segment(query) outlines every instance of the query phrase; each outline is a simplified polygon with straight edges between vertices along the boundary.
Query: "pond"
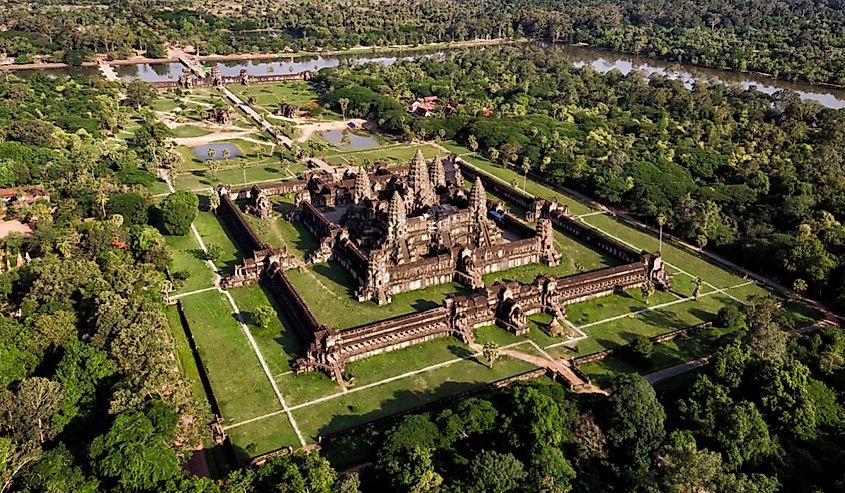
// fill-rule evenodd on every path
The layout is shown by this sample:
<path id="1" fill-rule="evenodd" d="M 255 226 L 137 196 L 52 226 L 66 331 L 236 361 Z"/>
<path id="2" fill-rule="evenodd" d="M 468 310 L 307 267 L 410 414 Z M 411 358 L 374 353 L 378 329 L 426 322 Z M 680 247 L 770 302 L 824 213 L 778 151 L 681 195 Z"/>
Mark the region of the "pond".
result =
<path id="1" fill-rule="evenodd" d="M 306 57 L 289 57 L 273 59 L 222 61 L 207 61 L 203 63 L 210 68 L 217 67 L 224 76 L 237 76 L 243 68 L 251 75 L 259 75 L 297 73 L 309 70 L 315 72 L 325 68 L 338 66 L 342 63 L 350 65 L 354 64 L 375 63 L 392 64 L 399 60 L 408 60 L 425 56 L 442 56 L 443 51 L 417 51 L 413 52 L 397 52 L 378 55 L 364 53 L 353 55 L 314 56 Z"/>
<path id="2" fill-rule="evenodd" d="M 752 87 L 769 95 L 784 89 L 794 91 L 803 99 L 814 100 L 826 107 L 836 109 L 845 108 L 845 90 L 831 88 L 803 83 L 796 83 L 774 79 L 763 75 L 735 72 L 725 70 L 711 69 L 601 50 L 595 48 L 566 45 L 550 45 L 543 43 L 543 47 L 561 54 L 576 67 L 589 66 L 598 71 L 604 73 L 617 69 L 624 75 L 634 71 L 640 71 L 646 78 L 654 73 L 683 81 L 684 85 L 691 89 L 697 82 L 709 82 L 735 86 L 745 89 Z"/>
<path id="3" fill-rule="evenodd" d="M 116 74 L 123 80 L 129 80 L 137 78 L 149 82 L 176 80 L 181 76 L 184 65 L 178 62 L 165 62 L 163 63 L 152 63 L 117 65 L 113 65 Z"/>
<path id="4" fill-rule="evenodd" d="M 374 137 L 362 132 L 358 132 L 347 130 L 327 130 L 315 132 L 320 136 L 339 149 L 346 150 L 367 148 L 376 147 L 380 145 L 379 141 Z M 348 141 L 344 138 L 344 134 L 346 134 Z"/>
<path id="5" fill-rule="evenodd" d="M 219 143 L 212 143 L 196 146 L 191 148 L 197 156 L 200 161 L 207 161 L 212 159 L 217 160 L 230 159 L 238 157 L 242 155 L 240 148 L 236 144 L 221 142 Z M 231 155 L 224 157 L 223 155 L 223 150 L 228 150 Z M 214 157 L 209 156 L 209 149 L 214 149 Z"/>

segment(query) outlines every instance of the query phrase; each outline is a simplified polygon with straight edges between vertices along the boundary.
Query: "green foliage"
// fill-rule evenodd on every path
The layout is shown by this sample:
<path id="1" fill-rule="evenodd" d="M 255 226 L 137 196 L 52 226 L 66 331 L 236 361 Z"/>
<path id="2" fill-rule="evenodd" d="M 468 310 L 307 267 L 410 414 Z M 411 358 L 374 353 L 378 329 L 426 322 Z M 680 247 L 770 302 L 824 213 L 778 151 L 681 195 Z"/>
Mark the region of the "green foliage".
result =
<path id="1" fill-rule="evenodd" d="M 190 227 L 198 211 L 199 202 L 196 194 L 188 191 L 177 191 L 167 196 L 161 203 L 159 207 L 160 220 L 162 232 L 169 235 L 182 235 L 186 234 L 190 231 Z"/>
<path id="2" fill-rule="evenodd" d="M 128 226 L 148 224 L 148 213 L 151 203 L 148 199 L 135 192 L 129 192 L 112 196 L 107 205 L 107 209 L 108 215 L 118 214 L 122 216 L 126 225 Z"/>
<path id="3" fill-rule="evenodd" d="M 742 312 L 735 305 L 724 305 L 717 313 L 717 322 L 720 327 L 727 328 L 733 328 L 738 327 L 744 323 Z"/>
<path id="4" fill-rule="evenodd" d="M 527 474 L 522 463 L 510 453 L 501 453 L 494 451 L 485 451 L 473 458 L 469 466 L 467 485 L 468 491 L 482 493 L 503 493 L 518 490 Z"/>
<path id="5" fill-rule="evenodd" d="M 255 307 L 252 314 L 253 318 L 258 326 L 265 329 L 271 325 L 272 321 L 278 318 L 276 311 L 269 305 L 262 305 Z"/>
<path id="6" fill-rule="evenodd" d="M 161 430 L 157 430 L 152 421 L 144 413 L 136 411 L 128 411 L 118 415 L 105 434 L 94 439 L 89 448 L 89 455 L 93 462 L 97 474 L 128 490 L 151 490 L 166 480 L 172 479 L 180 473 L 179 464 L 176 454 L 167 444 Z"/>
<path id="7" fill-rule="evenodd" d="M 654 390 L 647 381 L 638 375 L 627 374 L 617 377 L 613 384 L 613 392 L 609 398 L 609 418 L 607 433 L 610 445 L 615 448 L 617 454 L 624 461 L 619 464 L 637 474 L 647 469 L 651 455 L 659 446 L 665 435 L 664 423 L 666 416 L 663 407 L 657 399 Z"/>
<path id="8" fill-rule="evenodd" d="M 156 89 L 150 84 L 140 79 L 133 79 L 125 86 L 126 102 L 127 104 L 138 109 L 145 106 L 149 106 L 157 94 Z"/>
<path id="9" fill-rule="evenodd" d="M 654 345 L 648 337 L 643 336 L 639 336 L 633 339 L 628 347 L 631 354 L 638 363 L 641 364 L 647 365 L 650 361 L 654 351 Z"/>
<path id="10" fill-rule="evenodd" d="M 519 386 L 514 389 L 511 398 L 511 407 L 513 411 L 510 418 L 511 435 L 510 440 L 514 445 L 527 447 L 534 443 L 546 443 L 552 446 L 558 446 L 570 438 L 566 425 L 571 417 L 567 410 L 563 409 L 562 405 L 536 387 L 528 386 Z"/>

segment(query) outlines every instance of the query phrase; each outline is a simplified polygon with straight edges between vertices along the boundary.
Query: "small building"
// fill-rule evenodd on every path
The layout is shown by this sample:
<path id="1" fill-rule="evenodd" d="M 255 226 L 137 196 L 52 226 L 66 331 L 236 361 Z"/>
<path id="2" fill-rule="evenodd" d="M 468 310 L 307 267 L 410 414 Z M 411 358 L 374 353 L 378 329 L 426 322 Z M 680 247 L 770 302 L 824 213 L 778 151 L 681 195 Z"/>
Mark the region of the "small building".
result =
<path id="1" fill-rule="evenodd" d="M 41 199 L 50 200 L 50 194 L 46 191 L 42 185 L 32 185 L 20 187 L 0 189 L 0 198 L 7 207 L 19 204 L 29 204 Z"/>

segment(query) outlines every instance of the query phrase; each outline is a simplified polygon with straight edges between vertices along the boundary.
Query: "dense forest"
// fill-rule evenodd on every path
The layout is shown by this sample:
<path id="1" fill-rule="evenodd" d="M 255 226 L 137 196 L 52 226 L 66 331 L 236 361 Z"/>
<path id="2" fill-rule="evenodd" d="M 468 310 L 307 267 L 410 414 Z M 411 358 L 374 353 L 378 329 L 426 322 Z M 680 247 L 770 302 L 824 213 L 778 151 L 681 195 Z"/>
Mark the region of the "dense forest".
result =
<path id="1" fill-rule="evenodd" d="M 446 59 L 428 58 L 386 66 L 378 64 L 323 70 L 320 77 L 329 105 L 347 98 L 349 115 L 371 118 L 387 130 L 411 138 L 456 139 L 500 165 L 530 172 L 551 183 L 572 187 L 600 201 L 626 208 L 653 226 L 663 219 L 668 228 L 692 243 L 719 251 L 749 267 L 781 279 L 788 285 L 834 303 L 841 310 L 845 309 L 845 208 L 845 164 L 841 152 L 845 137 L 845 112 L 826 108 L 785 91 L 770 95 L 716 84 L 702 84 L 689 91 L 680 81 L 654 76 L 647 80 L 639 74 L 599 73 L 589 68 L 575 68 L 549 51 L 527 47 L 507 47 L 450 54 Z M 459 107 L 454 115 L 413 118 L 406 111 L 404 102 L 433 94 Z"/>
<path id="2" fill-rule="evenodd" d="M 845 11 L 841 2 L 802 0 L 731 2 L 724 0 L 685 1 L 681 2 L 614 0 L 467 0 L 457 3 L 445 0 L 387 0 L 376 3 L 321 0 L 304 2 L 260 1 L 250 0 L 234 4 L 189 1 L 51 2 L 24 2 L 20 0 L 5 0 L 0 17 L 0 49 L 23 63 L 32 60 L 32 55 L 46 55 L 49 59 L 80 63 L 97 52 L 123 58 L 137 51 L 152 57 L 166 57 L 166 41 L 198 46 L 200 52 L 222 54 L 326 49 L 468 40 L 480 38 L 526 37 L 556 42 L 586 43 L 614 50 L 711 67 L 764 72 L 781 78 L 845 84 Z"/>
<path id="3" fill-rule="evenodd" d="M 845 437 L 839 424 L 843 409 L 836 398 L 844 390 L 842 366 L 845 338 L 839 329 L 830 329 L 788 345 L 779 313 L 772 301 L 757 300 L 733 321 L 744 328 L 745 336 L 729 341 L 716 355 L 707 372 L 680 386 L 663 389 L 659 394 L 639 375 L 622 375 L 615 380 L 610 397 L 567 394 L 558 384 L 538 382 L 517 385 L 488 399 L 469 399 L 448 410 L 404 418 L 385 434 L 371 439 L 378 450 L 373 470 L 362 474 L 363 486 L 390 484 L 390 491 L 533 492 L 655 491 L 672 492 L 702 491 L 736 493 L 787 491 L 840 491 L 845 485 L 845 476 L 834 466 L 845 454 Z"/>

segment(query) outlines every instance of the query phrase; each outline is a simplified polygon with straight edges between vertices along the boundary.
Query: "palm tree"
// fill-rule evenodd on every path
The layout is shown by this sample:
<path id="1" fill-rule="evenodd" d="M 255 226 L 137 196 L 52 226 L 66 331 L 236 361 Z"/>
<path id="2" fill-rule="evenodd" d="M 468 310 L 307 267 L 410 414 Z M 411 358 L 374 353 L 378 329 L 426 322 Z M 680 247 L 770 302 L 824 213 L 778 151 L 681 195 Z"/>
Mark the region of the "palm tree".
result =
<path id="1" fill-rule="evenodd" d="M 222 151 L 222 158 L 228 162 L 228 160 L 231 156 L 231 152 L 230 149 L 226 148 L 225 147 Z"/>
<path id="2" fill-rule="evenodd" d="M 647 305 L 649 302 L 649 298 L 654 294 L 655 290 L 655 286 L 651 281 L 647 281 L 641 288 L 644 301 Z"/>
<path id="3" fill-rule="evenodd" d="M 659 226 L 659 253 L 662 253 L 662 246 L 663 226 L 665 225 L 666 221 L 666 217 L 663 213 L 659 213 L 657 217 L 657 221 Z"/>
<path id="4" fill-rule="evenodd" d="M 495 362 L 499 356 L 499 346 L 494 342 L 489 342 L 484 344 L 482 352 L 484 357 L 487 361 L 490 368 L 492 368 Z"/>
<path id="5" fill-rule="evenodd" d="M 345 121 L 346 117 L 346 112 L 348 105 L 350 101 L 348 98 L 338 98 L 338 103 L 341 109 L 342 113 L 342 117 Z"/>
<path id="6" fill-rule="evenodd" d="M 214 160 L 216 156 L 216 150 L 212 147 L 210 147 L 207 151 L 207 155 L 209 159 L 210 160 Z"/>
<path id="7" fill-rule="evenodd" d="M 242 169 L 243 175 L 243 182 L 245 186 L 247 181 L 246 176 L 245 171 L 247 167 L 247 161 L 244 159 L 240 159 L 238 163 L 240 168 Z"/>
<path id="8" fill-rule="evenodd" d="M 529 158 L 525 157 L 523 159 L 523 163 L 521 168 L 523 172 L 523 185 L 522 189 L 525 190 L 527 182 L 527 174 L 531 167 L 530 163 Z"/>
<path id="9" fill-rule="evenodd" d="M 216 212 L 216 211 L 220 204 L 220 195 L 217 193 L 212 193 L 209 198 L 209 208 L 212 212 Z"/>
<path id="10" fill-rule="evenodd" d="M 700 277 L 696 277 L 696 278 L 694 282 L 694 289 L 693 296 L 695 300 L 696 300 L 700 299 L 701 295 L 701 290 L 703 282 L 703 281 Z"/>

